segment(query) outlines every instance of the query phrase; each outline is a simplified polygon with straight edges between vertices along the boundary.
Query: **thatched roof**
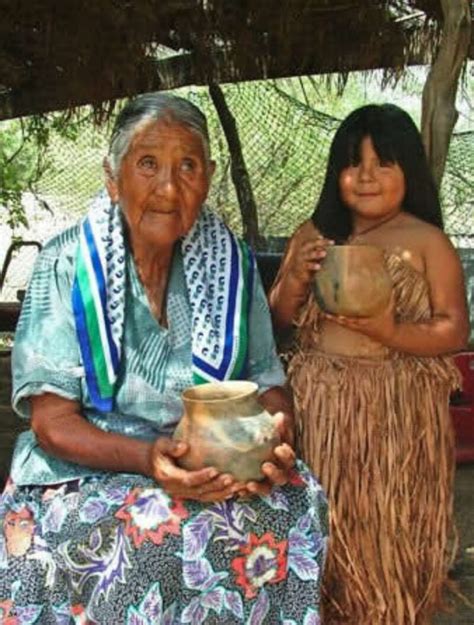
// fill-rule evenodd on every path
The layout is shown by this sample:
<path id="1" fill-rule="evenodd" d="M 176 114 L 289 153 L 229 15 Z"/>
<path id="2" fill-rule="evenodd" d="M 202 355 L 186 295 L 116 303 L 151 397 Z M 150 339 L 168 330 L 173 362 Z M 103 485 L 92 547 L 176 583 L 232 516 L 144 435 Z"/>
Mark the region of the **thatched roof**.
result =
<path id="1" fill-rule="evenodd" d="M 333 72 L 344 74 L 352 70 L 383 68 L 396 72 L 408 64 L 429 62 L 438 42 L 440 11 L 439 0 L 92 0 L 0 0 L 0 119 L 58 109 L 68 109 L 91 102 L 99 111 L 106 101 L 140 92 L 194 84 Z"/>

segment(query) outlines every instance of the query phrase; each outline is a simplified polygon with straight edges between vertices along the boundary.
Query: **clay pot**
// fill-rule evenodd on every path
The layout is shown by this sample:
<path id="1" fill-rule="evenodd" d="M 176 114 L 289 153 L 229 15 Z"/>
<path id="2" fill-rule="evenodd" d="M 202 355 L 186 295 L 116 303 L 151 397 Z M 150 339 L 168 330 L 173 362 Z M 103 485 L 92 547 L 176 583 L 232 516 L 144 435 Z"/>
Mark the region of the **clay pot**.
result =
<path id="1" fill-rule="evenodd" d="M 273 449 L 280 441 L 275 418 L 262 408 L 257 399 L 258 384 L 246 381 L 226 381 L 199 385 L 188 388 L 183 392 L 184 414 L 174 434 L 174 438 L 189 443 L 190 449 L 178 462 L 183 467 L 190 470 L 200 469 L 209 466 L 215 467 L 219 472 L 232 474 L 238 481 L 259 480 L 264 478 L 261 469 L 262 463 L 273 459 Z"/>
<path id="2" fill-rule="evenodd" d="M 337 245 L 327 247 L 327 255 L 324 259 L 320 270 L 316 272 L 313 284 L 313 291 L 320 308 L 326 312 L 339 315 L 357 317 L 371 317 L 381 312 L 388 306 L 392 288 L 392 283 L 384 264 L 384 253 L 382 249 L 371 245 Z"/>

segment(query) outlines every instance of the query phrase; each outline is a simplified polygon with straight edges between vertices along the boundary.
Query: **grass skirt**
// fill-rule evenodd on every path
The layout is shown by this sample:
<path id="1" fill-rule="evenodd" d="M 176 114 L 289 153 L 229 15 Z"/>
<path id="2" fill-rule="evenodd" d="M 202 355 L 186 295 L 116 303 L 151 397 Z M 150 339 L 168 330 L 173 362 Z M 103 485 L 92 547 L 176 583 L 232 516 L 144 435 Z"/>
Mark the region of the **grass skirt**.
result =
<path id="1" fill-rule="evenodd" d="M 459 383 L 457 371 L 447 358 L 390 357 L 386 359 L 367 359 L 330 356 L 314 350 L 310 352 L 297 351 L 291 360 L 289 374 L 295 394 L 298 440 L 302 457 L 320 479 L 328 495 L 330 506 L 330 540 L 327 566 L 323 582 L 324 624 L 347 623 L 353 625 L 418 625 L 429 623 L 431 614 L 441 603 L 443 586 L 454 556 L 453 527 L 453 434 L 448 411 L 449 392 Z"/>

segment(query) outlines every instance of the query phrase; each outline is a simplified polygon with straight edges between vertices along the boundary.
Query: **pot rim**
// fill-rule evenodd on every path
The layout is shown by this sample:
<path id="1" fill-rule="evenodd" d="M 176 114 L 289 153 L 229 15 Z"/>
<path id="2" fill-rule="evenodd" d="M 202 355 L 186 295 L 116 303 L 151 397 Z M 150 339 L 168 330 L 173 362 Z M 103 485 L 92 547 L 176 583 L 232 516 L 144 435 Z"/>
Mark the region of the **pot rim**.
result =
<path id="1" fill-rule="evenodd" d="M 235 401 L 249 396 L 258 391 L 258 384 L 248 380 L 226 380 L 224 381 L 210 382 L 191 386 L 184 389 L 181 395 L 183 401 L 191 403 L 201 403 L 204 401 L 207 403 L 216 403 L 230 400 Z M 211 393 L 212 386 L 221 389 L 221 394 L 226 388 L 230 391 L 228 396 L 221 396 L 213 398 L 206 395 Z M 240 392 L 238 392 L 240 386 Z"/>

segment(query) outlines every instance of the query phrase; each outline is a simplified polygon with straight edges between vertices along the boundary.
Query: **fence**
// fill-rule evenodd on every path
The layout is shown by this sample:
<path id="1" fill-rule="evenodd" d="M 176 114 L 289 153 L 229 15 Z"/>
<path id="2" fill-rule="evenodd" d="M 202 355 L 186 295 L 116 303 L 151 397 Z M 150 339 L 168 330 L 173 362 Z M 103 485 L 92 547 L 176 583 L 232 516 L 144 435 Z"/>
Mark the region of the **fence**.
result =
<path id="1" fill-rule="evenodd" d="M 243 152 L 257 207 L 260 231 L 270 247 L 273 240 L 289 236 L 299 224 L 310 215 L 321 188 L 330 144 L 340 120 L 303 103 L 284 89 L 284 81 L 232 84 L 224 88 L 227 103 L 236 120 Z M 108 128 L 99 129 L 93 125 L 85 109 L 83 120 L 78 123 L 73 138 L 54 136 L 48 146 L 46 155 L 49 165 L 35 187 L 35 193 L 24 193 L 23 200 L 30 227 L 22 233 L 24 238 L 42 241 L 75 220 L 86 211 L 90 199 L 102 185 L 102 159 L 107 149 Z M 453 134 L 441 194 L 447 232 L 459 248 L 474 248 L 474 132 Z M 210 97 L 205 89 L 187 90 L 185 94 L 205 112 L 208 119 L 213 157 L 217 165 L 209 202 L 238 233 L 243 231 L 236 194 L 230 175 L 230 159 L 224 135 Z M 26 249 L 18 253 L 10 267 L 1 300 L 15 299 L 17 290 L 25 287 L 36 252 Z M 0 264 L 7 248 L 10 232 L 6 225 L 0 226 Z"/>

